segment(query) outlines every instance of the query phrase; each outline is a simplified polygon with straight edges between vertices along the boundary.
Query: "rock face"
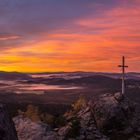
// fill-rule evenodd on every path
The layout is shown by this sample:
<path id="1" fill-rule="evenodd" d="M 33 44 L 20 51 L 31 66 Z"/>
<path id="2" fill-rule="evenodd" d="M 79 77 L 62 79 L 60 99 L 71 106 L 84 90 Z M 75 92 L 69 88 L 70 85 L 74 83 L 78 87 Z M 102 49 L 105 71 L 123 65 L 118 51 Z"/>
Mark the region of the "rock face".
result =
<path id="1" fill-rule="evenodd" d="M 77 139 L 82 140 L 86 140 L 84 139 L 91 140 L 107 140 L 108 138 L 100 132 L 100 130 L 98 129 L 94 114 L 93 113 L 92 107 L 91 109 L 90 106 L 87 106 L 84 110 L 84 108 L 79 112 L 78 113 L 78 117 L 80 120 L 80 128 L 81 126 L 80 133 L 80 137 Z"/>
<path id="2" fill-rule="evenodd" d="M 14 125 L 14 124 L 7 111 L 4 105 L 0 104 L 0 140 L 18 140 L 17 137 L 16 131 Z"/>

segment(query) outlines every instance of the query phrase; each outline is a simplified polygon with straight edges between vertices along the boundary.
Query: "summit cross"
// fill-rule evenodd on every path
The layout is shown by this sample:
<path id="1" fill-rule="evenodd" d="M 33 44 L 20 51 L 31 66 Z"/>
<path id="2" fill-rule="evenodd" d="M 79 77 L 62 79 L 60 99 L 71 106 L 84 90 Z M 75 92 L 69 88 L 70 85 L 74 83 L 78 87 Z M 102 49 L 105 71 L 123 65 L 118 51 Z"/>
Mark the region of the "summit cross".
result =
<path id="1" fill-rule="evenodd" d="M 125 94 L 125 68 L 129 67 L 125 65 L 125 57 L 123 55 L 122 60 L 122 64 L 117 67 L 123 68 L 122 69 L 122 94 Z"/>

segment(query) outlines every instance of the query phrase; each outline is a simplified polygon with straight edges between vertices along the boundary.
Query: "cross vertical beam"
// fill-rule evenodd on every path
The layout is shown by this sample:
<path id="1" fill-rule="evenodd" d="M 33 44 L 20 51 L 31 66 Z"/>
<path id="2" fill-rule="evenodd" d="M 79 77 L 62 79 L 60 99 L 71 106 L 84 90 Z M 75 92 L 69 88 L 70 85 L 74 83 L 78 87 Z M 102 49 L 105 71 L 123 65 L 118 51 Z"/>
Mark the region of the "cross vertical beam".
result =
<path id="1" fill-rule="evenodd" d="M 122 65 L 117 66 L 121 68 L 122 68 L 122 94 L 125 94 L 125 68 L 129 67 L 125 65 L 125 57 L 123 55 L 122 60 Z"/>

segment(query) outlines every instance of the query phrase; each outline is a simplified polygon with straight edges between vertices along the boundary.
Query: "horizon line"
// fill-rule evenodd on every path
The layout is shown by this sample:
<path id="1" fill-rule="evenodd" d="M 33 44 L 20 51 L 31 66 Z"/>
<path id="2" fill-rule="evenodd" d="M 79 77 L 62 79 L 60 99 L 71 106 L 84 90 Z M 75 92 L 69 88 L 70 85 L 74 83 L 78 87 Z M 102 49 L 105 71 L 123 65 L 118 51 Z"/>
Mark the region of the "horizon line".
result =
<path id="1" fill-rule="evenodd" d="M 0 72 L 5 72 L 9 73 L 7 72 L 11 73 L 9 72 L 13 73 L 11 72 L 22 73 L 77 73 L 75 72 L 79 73 L 77 72 L 81 73 L 79 72 L 84 73 L 122 73 L 120 72 L 112 71 L 114 72 L 108 71 L 103 71 L 105 72 L 99 71 L 38 71 L 34 72 L 36 71 L 32 72 L 27 71 L 29 72 L 24 71 L 26 72 L 20 71 L 6 71 L 0 70 Z M 127 71 L 129 72 L 124 72 L 127 73 L 140 73 L 140 71 Z"/>

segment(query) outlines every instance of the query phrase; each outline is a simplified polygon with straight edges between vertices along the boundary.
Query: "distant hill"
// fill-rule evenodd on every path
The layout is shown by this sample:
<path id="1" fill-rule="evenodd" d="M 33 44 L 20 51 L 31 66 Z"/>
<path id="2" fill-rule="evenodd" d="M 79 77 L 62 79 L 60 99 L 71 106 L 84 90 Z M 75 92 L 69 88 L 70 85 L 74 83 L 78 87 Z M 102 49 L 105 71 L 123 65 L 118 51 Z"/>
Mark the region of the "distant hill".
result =
<path id="1" fill-rule="evenodd" d="M 26 79 L 30 79 L 31 78 L 28 74 L 16 72 L 8 72 L 0 71 L 0 80 L 15 80 Z"/>
<path id="2" fill-rule="evenodd" d="M 35 78 L 35 77 L 39 77 L 52 78 L 57 78 L 72 79 L 84 77 L 88 77 L 100 75 L 113 78 L 118 79 L 122 78 L 121 77 L 121 73 L 111 73 L 107 72 L 109 73 L 105 72 L 46 72 L 42 73 L 30 73 L 31 76 Z M 132 72 L 128 72 L 130 73 L 126 73 L 126 79 L 131 79 L 140 80 L 140 73 Z"/>

